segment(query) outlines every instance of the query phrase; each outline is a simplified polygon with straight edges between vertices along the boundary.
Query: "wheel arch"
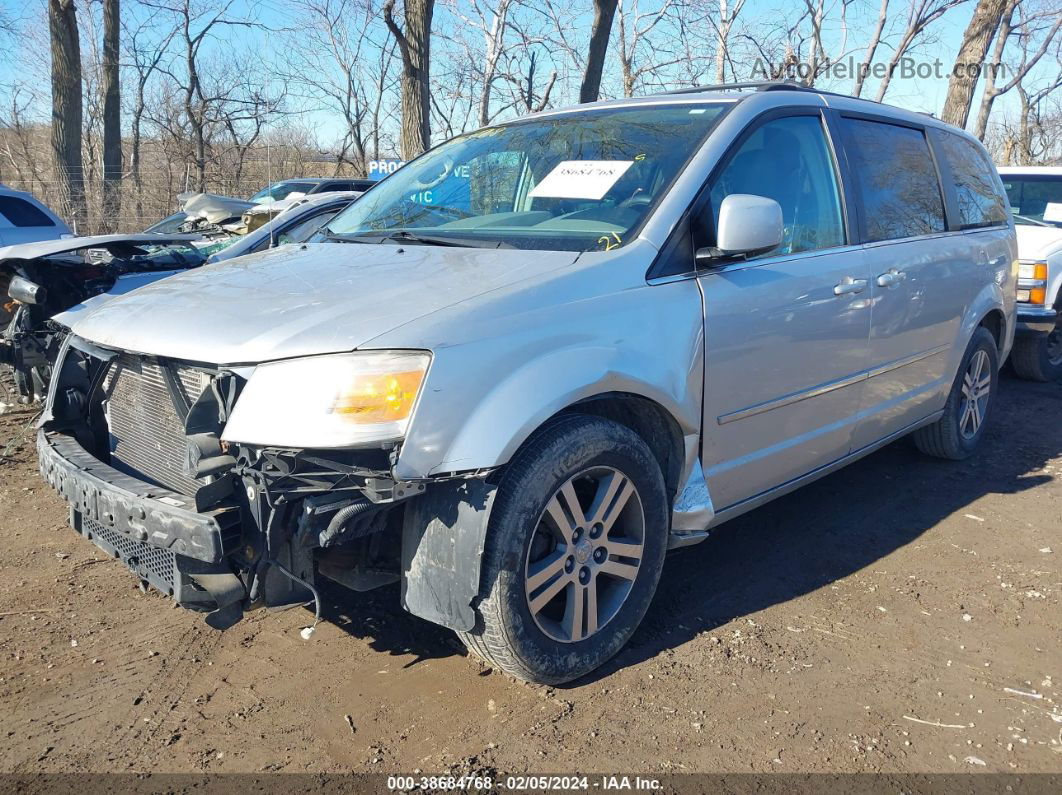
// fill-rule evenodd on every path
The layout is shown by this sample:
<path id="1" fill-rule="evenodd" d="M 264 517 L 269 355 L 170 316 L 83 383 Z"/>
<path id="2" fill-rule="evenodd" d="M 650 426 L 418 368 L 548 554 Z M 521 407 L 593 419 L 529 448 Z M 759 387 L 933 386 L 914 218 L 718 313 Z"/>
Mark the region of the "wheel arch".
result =
<path id="1" fill-rule="evenodd" d="M 650 449 L 659 465 L 664 478 L 669 503 L 673 501 L 681 484 L 681 479 L 687 463 L 683 434 L 676 418 L 660 403 L 644 396 L 625 392 L 607 392 L 580 400 L 564 408 L 552 416 L 544 425 L 556 417 L 572 414 L 587 414 L 611 420 L 630 429 L 640 436 Z"/>

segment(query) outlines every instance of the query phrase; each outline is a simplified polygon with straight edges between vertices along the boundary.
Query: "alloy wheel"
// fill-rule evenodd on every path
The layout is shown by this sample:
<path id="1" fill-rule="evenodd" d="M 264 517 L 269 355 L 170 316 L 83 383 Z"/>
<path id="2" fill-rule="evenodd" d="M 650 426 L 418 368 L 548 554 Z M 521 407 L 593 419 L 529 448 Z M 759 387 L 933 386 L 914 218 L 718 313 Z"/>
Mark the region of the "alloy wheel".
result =
<path id="1" fill-rule="evenodd" d="M 530 612 L 539 629 L 554 640 L 567 643 L 585 640 L 600 631 L 617 614 L 627 598 L 637 577 L 643 556 L 646 535 L 644 513 L 638 492 L 630 478 L 612 467 L 595 467 L 570 477 L 551 497 L 540 517 L 529 545 L 524 571 L 525 595 Z"/>
<path id="2" fill-rule="evenodd" d="M 972 439 L 978 432 L 984 420 L 988 406 L 992 380 L 991 365 L 988 353 L 979 348 L 971 358 L 963 377 L 962 388 L 963 399 L 960 406 L 959 429 L 964 439 Z"/>

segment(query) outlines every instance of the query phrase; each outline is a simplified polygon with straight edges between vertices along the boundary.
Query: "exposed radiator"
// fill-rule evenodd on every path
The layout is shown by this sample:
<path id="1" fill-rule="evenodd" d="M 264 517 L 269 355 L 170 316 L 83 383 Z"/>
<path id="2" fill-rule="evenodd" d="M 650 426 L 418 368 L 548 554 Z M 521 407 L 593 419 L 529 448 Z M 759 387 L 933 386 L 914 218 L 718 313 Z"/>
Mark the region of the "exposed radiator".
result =
<path id="1" fill-rule="evenodd" d="M 190 476 L 185 469 L 186 445 L 184 425 L 177 412 L 161 366 L 154 359 L 123 353 L 112 366 L 104 385 L 104 391 L 107 396 L 106 414 L 109 428 L 112 465 L 129 473 L 185 494 L 193 494 L 201 483 Z M 173 367 L 187 404 L 192 405 L 209 384 L 210 374 L 182 365 Z"/>

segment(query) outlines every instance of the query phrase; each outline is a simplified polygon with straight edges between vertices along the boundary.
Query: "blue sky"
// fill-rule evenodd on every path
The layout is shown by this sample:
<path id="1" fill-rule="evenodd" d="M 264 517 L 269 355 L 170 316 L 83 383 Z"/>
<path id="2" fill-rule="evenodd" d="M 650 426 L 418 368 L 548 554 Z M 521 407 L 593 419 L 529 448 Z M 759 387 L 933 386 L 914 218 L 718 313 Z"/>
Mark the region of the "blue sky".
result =
<path id="1" fill-rule="evenodd" d="M 4 47 L 7 56 L 0 62 L 0 84 L 8 84 L 32 71 L 42 97 L 47 93 L 47 66 L 46 45 L 47 27 L 43 0 L 0 0 L 0 7 L 8 19 L 22 20 L 23 38 Z M 975 4 L 971 1 L 949 11 L 931 27 L 929 41 L 915 48 L 911 56 L 919 60 L 939 58 L 945 71 L 950 67 Z M 896 76 L 892 82 L 885 102 L 924 112 L 939 112 L 947 87 L 946 78 L 906 79 Z M 277 51 L 269 46 L 283 46 L 281 34 L 255 29 L 227 29 L 228 42 L 212 42 L 208 49 L 221 54 L 227 47 L 244 47 L 253 51 L 261 63 L 261 68 L 268 74 Z M 235 0 L 233 15 L 253 17 L 266 28 L 276 31 L 292 28 L 297 20 L 293 19 L 290 5 L 280 0 Z M 849 49 L 851 57 L 857 60 L 862 57 L 868 31 L 877 12 L 877 0 L 858 0 L 849 12 Z M 769 22 L 779 3 L 766 0 L 748 0 L 742 14 L 754 32 Z M 340 127 L 332 116 L 318 112 L 309 114 L 305 121 L 316 129 L 323 144 L 337 135 Z M 458 22 L 441 0 L 437 3 L 436 30 L 451 30 Z M 851 89 L 851 80 L 818 82 L 821 87 L 845 92 Z M 841 33 L 836 28 L 826 31 L 826 49 L 836 51 Z M 907 5 L 906 0 L 892 0 L 895 24 L 900 25 Z M 891 55 L 890 43 L 898 37 L 895 32 L 879 49 L 878 59 L 885 60 Z M 1000 109 L 1014 105 L 1014 95 L 1007 95 L 996 101 Z M 863 96 L 875 96 L 877 81 L 869 78 Z M 590 29 L 590 10 L 578 17 L 581 28 Z M 122 13 L 135 13 L 136 2 L 125 0 Z M 651 10 L 663 1 L 649 2 L 642 0 L 640 11 Z M 614 50 L 609 57 L 613 76 L 616 72 Z M 437 53 L 444 51 L 448 45 L 442 41 L 435 45 Z M 615 49 L 617 36 L 614 29 L 611 45 Z M 618 86 L 614 80 L 608 87 L 617 90 Z M 975 96 L 975 112 L 980 93 Z"/>

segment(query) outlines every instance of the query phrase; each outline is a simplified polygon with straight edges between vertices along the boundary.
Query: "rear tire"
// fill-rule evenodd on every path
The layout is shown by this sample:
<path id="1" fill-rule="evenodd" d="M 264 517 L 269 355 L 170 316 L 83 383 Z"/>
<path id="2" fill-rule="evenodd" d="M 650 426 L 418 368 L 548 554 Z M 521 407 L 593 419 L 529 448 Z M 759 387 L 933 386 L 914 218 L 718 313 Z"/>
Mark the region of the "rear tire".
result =
<path id="1" fill-rule="evenodd" d="M 1017 337 L 1010 358 L 1015 373 L 1023 379 L 1041 382 L 1062 382 L 1062 320 L 1050 334 L 1039 334 Z"/>
<path id="2" fill-rule="evenodd" d="M 998 388 L 998 353 L 994 336 L 986 329 L 980 326 L 975 332 L 963 357 L 945 406 L 943 416 L 934 423 L 914 432 L 913 439 L 919 450 L 927 455 L 952 460 L 961 460 L 970 456 L 975 450 L 984 432 Z"/>
<path id="3" fill-rule="evenodd" d="M 520 679 L 541 684 L 561 684 L 585 675 L 610 659 L 626 644 L 645 614 L 657 586 L 666 550 L 669 512 L 661 469 L 645 442 L 629 428 L 599 417 L 567 414 L 538 432 L 511 461 L 499 485 L 489 520 L 476 625 L 471 632 L 459 633 L 466 646 L 490 665 Z"/>

